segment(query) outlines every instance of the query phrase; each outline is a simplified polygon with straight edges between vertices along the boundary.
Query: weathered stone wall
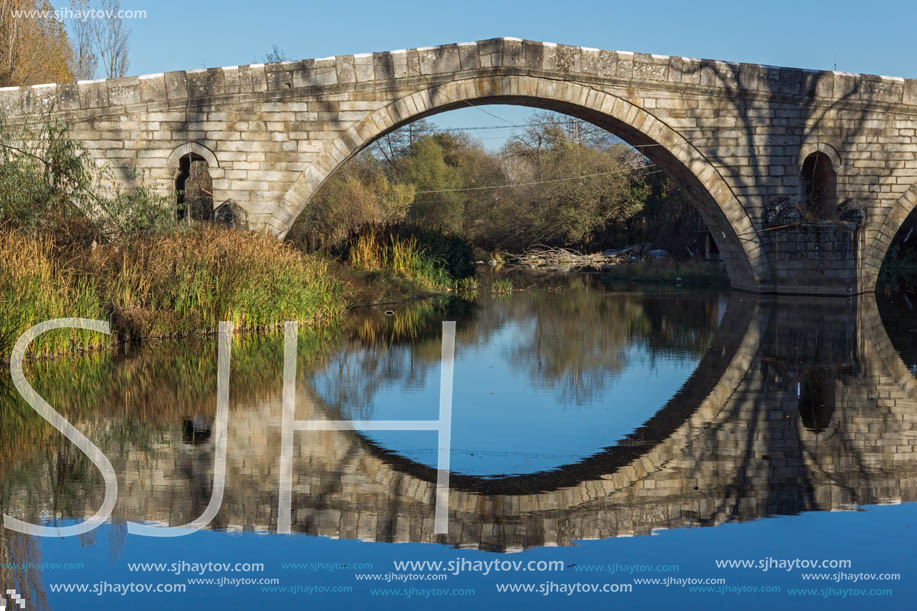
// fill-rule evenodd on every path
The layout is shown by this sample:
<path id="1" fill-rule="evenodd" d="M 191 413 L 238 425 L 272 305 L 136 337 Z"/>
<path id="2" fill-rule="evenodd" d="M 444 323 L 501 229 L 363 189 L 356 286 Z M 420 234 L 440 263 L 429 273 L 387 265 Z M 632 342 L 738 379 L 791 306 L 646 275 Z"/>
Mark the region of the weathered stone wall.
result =
<path id="1" fill-rule="evenodd" d="M 165 194 L 173 190 L 180 155 L 193 152 L 209 161 L 216 205 L 230 198 L 246 211 L 249 225 L 283 235 L 323 181 L 348 157 L 385 132 L 423 116 L 476 103 L 517 103 L 553 109 L 596 122 L 637 146 L 693 194 L 725 260 L 734 286 L 752 290 L 850 293 L 873 290 L 883 255 L 901 222 L 917 202 L 917 80 L 816 71 L 609 51 L 504 38 L 464 44 L 259 65 L 237 66 L 109 80 L 0 90 L 0 110 L 15 122 L 50 110 L 68 119 L 76 135 L 98 160 L 111 164 L 125 181 L 133 167 L 145 170 L 149 181 Z M 800 170 L 807 154 L 822 151 L 836 166 L 838 200 L 863 210 L 866 218 L 859 232 L 854 283 L 785 282 L 761 232 L 766 206 L 776 199 L 802 200 Z"/>
<path id="2" fill-rule="evenodd" d="M 833 294 L 852 295 L 857 293 L 857 226 L 852 223 L 814 222 L 775 228 L 768 228 L 761 234 L 763 246 L 771 258 L 775 292 L 794 294 Z"/>

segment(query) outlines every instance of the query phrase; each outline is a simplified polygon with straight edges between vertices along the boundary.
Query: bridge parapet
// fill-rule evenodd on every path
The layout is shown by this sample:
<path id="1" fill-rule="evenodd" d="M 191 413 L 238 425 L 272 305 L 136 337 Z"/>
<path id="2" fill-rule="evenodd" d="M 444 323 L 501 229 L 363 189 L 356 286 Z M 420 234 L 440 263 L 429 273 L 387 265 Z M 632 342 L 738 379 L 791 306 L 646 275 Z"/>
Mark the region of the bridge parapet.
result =
<path id="1" fill-rule="evenodd" d="M 752 96 L 759 94 L 797 99 L 841 100 L 882 105 L 884 111 L 895 105 L 917 106 L 917 79 L 793 68 L 591 48 L 505 37 L 480 41 L 392 51 L 162 73 L 114 79 L 0 88 L 0 109 L 8 118 L 54 111 L 68 112 L 118 108 L 128 111 L 139 105 L 172 106 L 181 104 L 212 101 L 213 97 L 252 94 L 288 93 L 292 90 L 327 89 L 331 87 L 355 87 L 372 82 L 439 77 L 449 80 L 465 78 L 465 73 L 502 68 L 505 74 L 539 72 L 578 81 L 602 80 L 623 84 L 676 86 L 682 91 L 715 90 Z"/>

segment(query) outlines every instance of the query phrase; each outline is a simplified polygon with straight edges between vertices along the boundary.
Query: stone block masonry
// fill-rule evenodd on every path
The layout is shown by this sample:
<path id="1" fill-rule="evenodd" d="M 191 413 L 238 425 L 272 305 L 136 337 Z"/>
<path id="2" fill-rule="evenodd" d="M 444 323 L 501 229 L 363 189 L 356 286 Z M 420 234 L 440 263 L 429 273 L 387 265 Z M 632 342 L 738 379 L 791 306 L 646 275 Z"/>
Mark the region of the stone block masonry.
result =
<path id="1" fill-rule="evenodd" d="M 208 163 L 215 205 L 231 199 L 245 214 L 249 228 L 284 236 L 324 180 L 341 164 L 379 136 L 419 118 L 476 103 L 524 104 L 562 112 L 593 122 L 637 146 L 693 198 L 713 235 L 734 287 L 757 292 L 810 292 L 845 295 L 873 291 L 883 256 L 901 223 L 917 202 L 917 81 L 893 78 L 594 49 L 510 38 L 298 61 L 174 72 L 110 80 L 0 89 L 0 112 L 13 125 L 51 112 L 70 123 L 74 135 L 99 162 L 111 165 L 115 176 L 130 176 L 129 169 L 142 169 L 148 184 L 165 195 L 174 193 L 181 157 L 190 154 Z M 802 164 L 813 153 L 828 161 L 835 176 L 837 204 L 862 211 L 862 219 L 845 247 L 841 235 L 821 226 L 767 235 L 765 215 L 777 200 L 806 201 Z M 817 246 L 817 258 L 799 256 Z"/>

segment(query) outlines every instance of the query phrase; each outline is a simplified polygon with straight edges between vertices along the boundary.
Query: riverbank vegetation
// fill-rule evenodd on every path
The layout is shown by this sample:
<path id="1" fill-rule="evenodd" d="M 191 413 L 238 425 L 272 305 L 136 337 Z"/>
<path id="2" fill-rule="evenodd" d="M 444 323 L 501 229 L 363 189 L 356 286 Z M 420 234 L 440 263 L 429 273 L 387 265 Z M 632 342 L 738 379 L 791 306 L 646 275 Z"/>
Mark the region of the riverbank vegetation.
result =
<path id="1" fill-rule="evenodd" d="M 349 236 L 341 254 L 343 259 L 356 268 L 366 271 L 390 271 L 407 280 L 416 282 L 420 287 L 432 289 L 453 287 L 457 281 L 474 275 L 472 244 L 459 236 L 404 223 L 364 225 Z"/>
<path id="2" fill-rule="evenodd" d="M 394 226 L 462 240 L 471 246 L 474 260 L 495 265 L 524 265 L 545 252 L 582 252 L 576 265 L 558 267 L 558 272 L 575 269 L 608 270 L 616 276 L 659 283 L 667 274 L 674 283 L 672 261 L 689 261 L 689 276 L 708 275 L 707 285 L 726 277 L 711 238 L 692 202 L 648 159 L 607 132 L 588 123 L 553 113 L 538 113 L 498 150 L 489 150 L 462 131 L 443 131 L 424 121 L 415 122 L 376 141 L 336 171 L 313 197 L 286 238 L 306 251 L 328 253 L 354 251 L 354 245 L 366 246 L 367 227 Z M 434 286 L 461 282 L 467 275 L 452 269 L 445 284 L 417 266 L 421 285 Z M 444 271 L 436 254 L 427 249 L 432 267 Z M 367 268 L 376 269 L 384 258 L 381 252 Z M 657 264 L 668 269 L 662 274 L 650 270 Z M 649 254 L 657 254 L 653 261 L 645 261 Z"/>
<path id="3" fill-rule="evenodd" d="M 261 330 L 277 326 L 287 319 L 313 323 L 330 320 L 347 308 L 340 283 L 330 272 L 328 263 L 265 235 L 218 228 L 203 228 L 185 232 L 141 237 L 127 244 L 108 244 L 87 248 L 71 245 L 62 248 L 50 238 L 25 234 L 18 230 L 0 230 L 0 353 L 8 355 L 17 337 L 30 326 L 51 318 L 72 317 L 110 320 L 114 338 L 87 331 L 54 331 L 38 337 L 30 352 L 37 357 L 95 348 L 116 341 L 185 336 L 215 331 L 220 320 L 232 320 L 237 330 Z"/>

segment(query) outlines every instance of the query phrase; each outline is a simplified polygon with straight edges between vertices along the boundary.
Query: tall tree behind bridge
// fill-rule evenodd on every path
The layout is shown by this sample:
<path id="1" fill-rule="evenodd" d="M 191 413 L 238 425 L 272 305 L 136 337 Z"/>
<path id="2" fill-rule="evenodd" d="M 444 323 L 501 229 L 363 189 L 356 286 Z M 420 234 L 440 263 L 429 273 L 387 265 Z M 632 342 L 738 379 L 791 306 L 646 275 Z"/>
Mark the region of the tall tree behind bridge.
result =
<path id="1" fill-rule="evenodd" d="M 28 85 L 66 81 L 71 79 L 69 64 L 71 53 L 64 24 L 55 16 L 50 0 L 0 0 L 0 86 Z"/>
<path id="2" fill-rule="evenodd" d="M 504 156 L 509 159 L 520 187 L 514 190 L 516 214 L 524 214 L 527 222 L 510 225 L 507 229 L 514 240 L 523 245 L 538 243 L 584 247 L 608 227 L 621 224 L 640 212 L 649 193 L 643 177 L 652 167 L 644 157 L 619 142 L 606 131 L 578 119 L 539 112 L 523 133 L 514 135 L 504 147 Z"/>
<path id="3" fill-rule="evenodd" d="M 96 52 L 94 40 L 95 34 L 95 20 L 88 18 L 87 14 L 91 7 L 89 0 L 71 0 L 71 7 L 76 15 L 70 21 L 71 58 L 70 65 L 70 70 L 75 80 L 89 80 L 94 78 L 98 65 L 98 56 Z"/>
<path id="4" fill-rule="evenodd" d="M 106 78 L 119 78 L 126 75 L 129 64 L 128 55 L 128 41 L 131 30 L 125 27 L 120 12 L 120 0 L 100 0 L 97 10 L 102 12 L 102 18 L 93 19 L 93 29 L 95 36 L 96 47 Z"/>

